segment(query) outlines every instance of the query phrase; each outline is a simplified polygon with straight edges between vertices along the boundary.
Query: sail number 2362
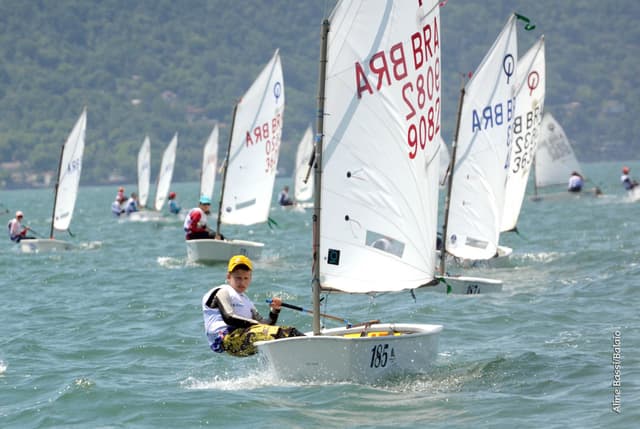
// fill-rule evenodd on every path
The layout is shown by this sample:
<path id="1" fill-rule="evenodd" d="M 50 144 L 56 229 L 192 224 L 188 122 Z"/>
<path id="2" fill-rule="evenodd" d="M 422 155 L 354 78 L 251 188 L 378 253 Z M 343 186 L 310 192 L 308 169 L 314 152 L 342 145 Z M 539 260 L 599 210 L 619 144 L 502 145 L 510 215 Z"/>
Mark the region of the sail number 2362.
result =
<path id="1" fill-rule="evenodd" d="M 389 358 L 389 344 L 379 344 L 371 348 L 371 353 L 370 368 L 377 368 L 384 367 L 387 365 Z"/>

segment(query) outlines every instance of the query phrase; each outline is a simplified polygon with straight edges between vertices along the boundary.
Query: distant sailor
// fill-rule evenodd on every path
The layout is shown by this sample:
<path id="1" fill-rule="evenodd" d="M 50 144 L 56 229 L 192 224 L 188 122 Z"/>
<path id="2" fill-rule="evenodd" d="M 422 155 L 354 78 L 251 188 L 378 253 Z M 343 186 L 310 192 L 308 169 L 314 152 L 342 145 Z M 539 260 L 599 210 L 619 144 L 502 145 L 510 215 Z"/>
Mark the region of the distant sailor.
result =
<path id="1" fill-rule="evenodd" d="M 630 168 L 626 166 L 625 165 L 622 169 L 622 175 L 620 179 L 623 186 L 625 190 L 629 191 L 633 189 L 637 186 L 638 186 L 638 182 L 632 179 L 630 175 Z"/>
<path id="2" fill-rule="evenodd" d="M 178 214 L 180 212 L 181 208 L 181 207 L 176 200 L 176 193 L 174 192 L 170 192 L 168 196 L 169 202 L 168 206 L 170 213 L 174 214 Z"/>
<path id="3" fill-rule="evenodd" d="M 127 214 L 128 214 L 139 211 L 138 200 L 137 194 L 134 192 L 132 192 L 130 198 L 128 199 L 124 209 L 126 213 Z"/>
<path id="4" fill-rule="evenodd" d="M 117 217 L 126 212 L 118 198 L 112 202 L 111 209 L 113 215 Z"/>
<path id="5" fill-rule="evenodd" d="M 578 172 L 574 171 L 573 171 L 569 179 L 568 190 L 570 192 L 579 192 L 581 191 L 584 184 L 584 178 Z"/>
<path id="6" fill-rule="evenodd" d="M 282 206 L 288 206 L 293 205 L 293 201 L 292 200 L 289 196 L 289 188 L 288 186 L 284 186 L 284 187 L 280 193 L 278 199 L 279 204 Z"/>
<path id="7" fill-rule="evenodd" d="M 27 226 L 23 227 L 21 224 L 24 215 L 22 211 L 17 211 L 14 219 L 10 220 L 7 226 L 10 240 L 17 243 L 21 241 L 21 240 L 34 239 L 34 237 L 30 237 L 26 235 L 31 228 Z"/>
<path id="8" fill-rule="evenodd" d="M 199 205 L 188 212 L 185 218 L 183 227 L 186 234 L 186 240 L 219 238 L 220 239 L 224 239 L 220 236 L 216 237 L 216 233 L 207 226 L 207 216 L 210 212 L 211 199 L 206 196 L 201 196 L 199 200 Z"/>
<path id="9" fill-rule="evenodd" d="M 117 201 L 121 204 L 125 203 L 127 199 L 124 192 L 124 187 L 119 187 L 118 192 L 116 196 L 116 201 Z"/>

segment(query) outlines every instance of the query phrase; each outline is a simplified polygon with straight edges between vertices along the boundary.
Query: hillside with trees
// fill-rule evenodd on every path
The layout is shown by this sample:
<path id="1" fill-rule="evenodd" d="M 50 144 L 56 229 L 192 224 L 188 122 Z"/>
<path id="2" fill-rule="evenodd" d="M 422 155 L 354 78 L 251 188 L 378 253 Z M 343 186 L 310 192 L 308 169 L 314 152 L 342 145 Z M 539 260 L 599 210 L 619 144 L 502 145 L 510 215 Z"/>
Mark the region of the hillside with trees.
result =
<path id="1" fill-rule="evenodd" d="M 260 0 L 245 2 L 226 0 L 116 0 L 91 2 L 80 0 L 3 0 L 0 5 L 0 188 L 41 184 L 57 167 L 60 147 L 85 104 L 88 109 L 87 139 L 81 184 L 135 181 L 136 154 L 146 134 L 150 136 L 152 148 L 152 177 L 156 176 L 161 154 L 175 132 L 180 134 L 174 181 L 198 180 L 203 144 L 215 123 L 221 125 L 220 142 L 227 142 L 233 104 L 245 92 L 276 49 L 280 49 L 283 64 L 287 104 L 284 119 L 283 143 L 279 166 L 283 174 L 291 174 L 297 143 L 308 125 L 315 122 L 320 23 L 329 13 L 336 0 Z M 537 28 L 527 32 L 519 25 L 519 47 L 521 55 L 544 33 L 547 53 L 547 95 L 545 105 L 563 125 L 582 161 L 629 159 L 638 158 L 638 144 L 634 141 L 640 130 L 634 114 L 640 111 L 634 77 L 640 60 L 640 30 L 635 21 L 640 14 L 640 1 L 603 2 L 599 0 L 565 1 L 448 0 L 441 9 L 441 30 L 443 81 L 443 136 L 447 142 L 452 139 L 461 75 L 474 70 L 513 11 L 526 16 Z"/>

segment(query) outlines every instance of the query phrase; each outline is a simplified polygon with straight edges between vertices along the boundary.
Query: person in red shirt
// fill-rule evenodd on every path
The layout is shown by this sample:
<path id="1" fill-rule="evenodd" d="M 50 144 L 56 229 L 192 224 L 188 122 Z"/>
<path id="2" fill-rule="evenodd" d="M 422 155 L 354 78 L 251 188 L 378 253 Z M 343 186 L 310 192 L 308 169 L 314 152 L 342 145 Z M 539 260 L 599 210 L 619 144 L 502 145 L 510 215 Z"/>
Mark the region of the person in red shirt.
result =
<path id="1" fill-rule="evenodd" d="M 210 209 L 211 201 L 209 197 L 205 196 L 201 196 L 200 198 L 198 207 L 191 209 L 185 217 L 184 228 L 186 235 L 186 240 L 199 239 L 206 239 L 217 238 L 215 232 L 207 226 L 207 215 L 210 214 Z"/>

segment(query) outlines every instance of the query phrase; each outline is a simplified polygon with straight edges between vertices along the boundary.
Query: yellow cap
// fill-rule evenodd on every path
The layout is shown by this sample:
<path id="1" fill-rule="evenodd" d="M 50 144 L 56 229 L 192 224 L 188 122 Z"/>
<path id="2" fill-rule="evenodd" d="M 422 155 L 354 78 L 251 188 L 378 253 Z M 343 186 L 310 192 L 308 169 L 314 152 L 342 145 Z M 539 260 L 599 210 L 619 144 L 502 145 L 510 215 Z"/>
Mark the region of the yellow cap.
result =
<path id="1" fill-rule="evenodd" d="M 247 266 L 249 270 L 252 270 L 252 264 L 251 260 L 247 257 L 243 255 L 236 255 L 232 257 L 231 257 L 228 264 L 228 272 L 231 273 L 237 267 L 241 265 Z"/>

